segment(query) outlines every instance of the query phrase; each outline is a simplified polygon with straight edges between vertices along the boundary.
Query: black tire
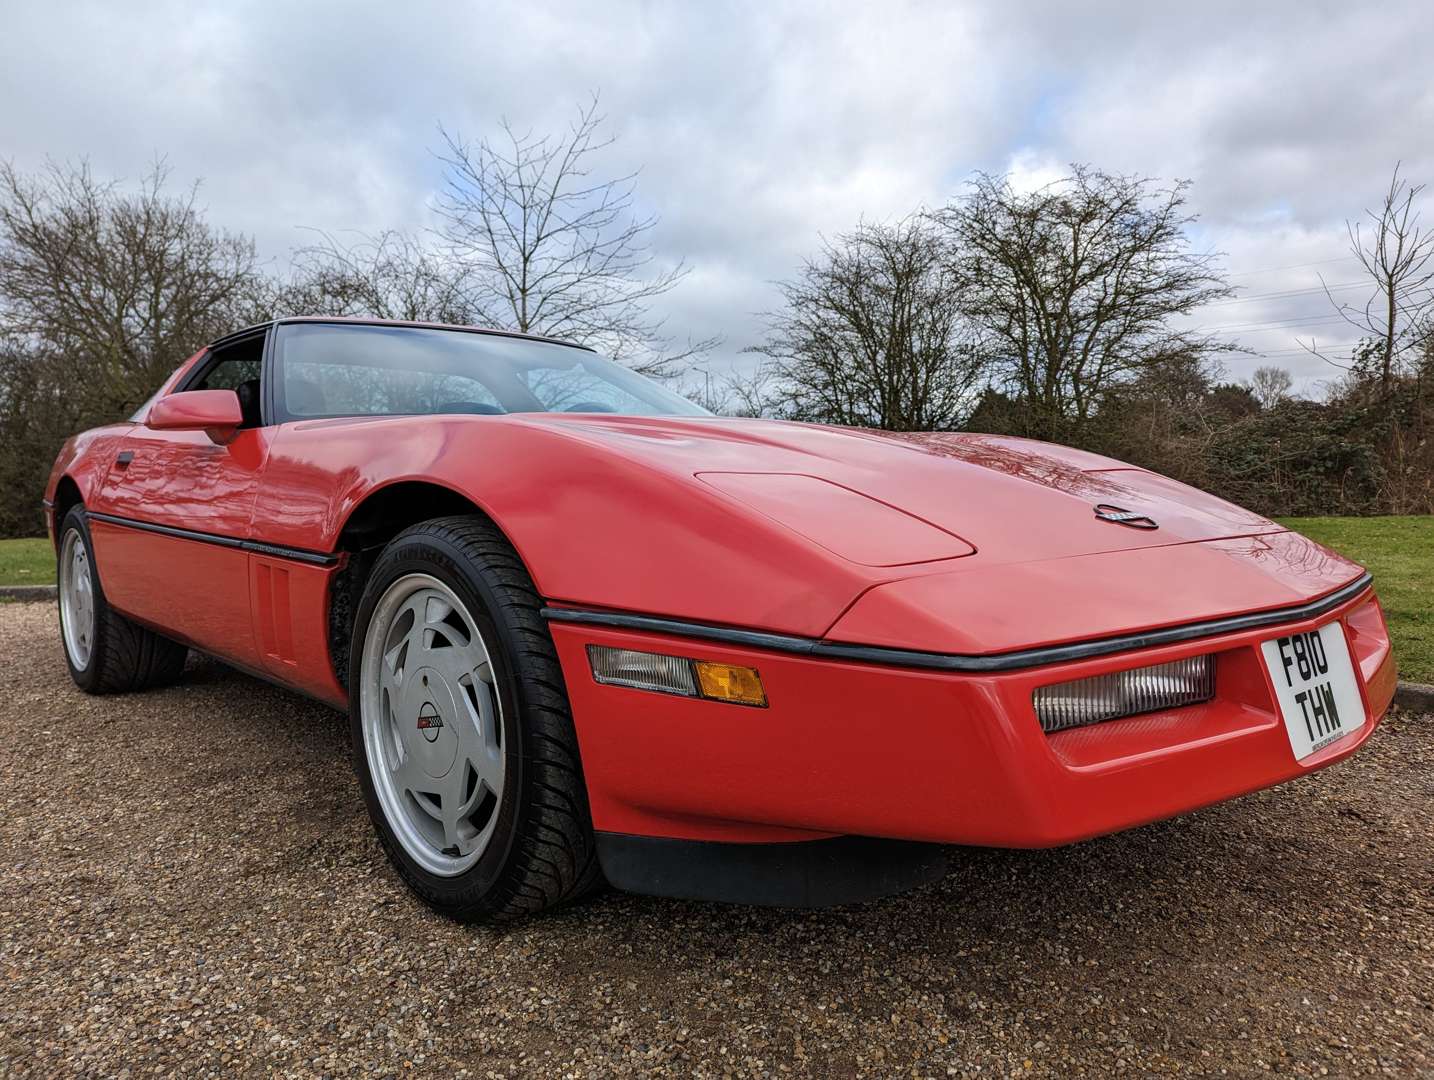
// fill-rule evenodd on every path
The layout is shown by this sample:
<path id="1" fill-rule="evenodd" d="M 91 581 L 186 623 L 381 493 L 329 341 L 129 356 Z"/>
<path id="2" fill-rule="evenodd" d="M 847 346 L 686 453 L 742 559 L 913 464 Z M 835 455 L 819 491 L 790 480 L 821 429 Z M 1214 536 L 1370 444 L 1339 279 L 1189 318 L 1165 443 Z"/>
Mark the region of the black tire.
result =
<path id="1" fill-rule="evenodd" d="M 408 885 L 436 911 L 463 921 L 499 922 L 522 917 L 577 898 L 602 882 L 577 741 L 559 662 L 545 622 L 540 616 L 541 600 L 516 553 L 491 523 L 479 517 L 456 516 L 434 519 L 403 531 L 388 544 L 372 566 L 355 616 L 349 662 L 350 713 L 354 764 L 371 818 L 387 854 Z M 503 718 L 502 746 L 509 778 L 497 807 L 498 827 L 474 866 L 452 877 L 426 871 L 404 850 L 384 812 L 371 771 L 364 736 L 361 693 L 366 636 L 380 598 L 396 580 L 418 572 L 441 580 L 463 601 L 488 646 Z"/>
<path id="2" fill-rule="evenodd" d="M 64 569 L 58 561 L 64 551 L 67 534 L 75 532 L 88 557 L 92 587 L 94 635 L 84 666 L 80 666 L 72 655 L 63 630 L 63 592 L 60 597 L 62 626 L 61 644 L 73 682 L 88 694 L 133 692 L 171 684 L 182 675 L 188 652 L 186 647 L 138 625 L 111 609 L 106 600 L 83 507 L 76 506 L 67 513 L 61 524 L 57 548 L 57 582 L 62 586 Z"/>

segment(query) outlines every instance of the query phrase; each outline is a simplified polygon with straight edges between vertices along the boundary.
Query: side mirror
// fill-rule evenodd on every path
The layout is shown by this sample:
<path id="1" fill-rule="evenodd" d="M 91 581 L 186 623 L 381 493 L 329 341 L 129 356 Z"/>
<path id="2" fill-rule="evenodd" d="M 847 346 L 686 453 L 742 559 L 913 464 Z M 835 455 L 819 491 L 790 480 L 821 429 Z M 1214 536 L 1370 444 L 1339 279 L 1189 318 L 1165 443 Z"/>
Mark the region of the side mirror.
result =
<path id="1" fill-rule="evenodd" d="M 151 407 L 145 422 L 147 427 L 157 430 L 204 430 L 215 443 L 224 444 L 232 441 L 244 419 L 238 395 L 234 390 L 214 389 L 177 392 L 161 397 Z"/>

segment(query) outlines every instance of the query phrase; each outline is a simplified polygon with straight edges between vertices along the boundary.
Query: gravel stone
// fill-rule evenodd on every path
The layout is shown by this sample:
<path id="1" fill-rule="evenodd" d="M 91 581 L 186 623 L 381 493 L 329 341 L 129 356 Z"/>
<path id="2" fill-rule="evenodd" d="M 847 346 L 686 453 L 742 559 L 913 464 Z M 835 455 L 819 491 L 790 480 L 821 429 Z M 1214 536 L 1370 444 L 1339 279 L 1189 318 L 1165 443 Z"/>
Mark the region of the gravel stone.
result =
<path id="1" fill-rule="evenodd" d="M 500 930 L 459 926 L 429 913 L 391 873 L 362 809 L 341 714 L 200 659 L 179 687 L 123 697 L 86 698 L 67 679 L 51 604 L 0 604 L 0 1076 L 240 1076 L 789 1076 L 1434 1075 L 1434 717 L 1395 713 L 1358 757 L 1296 783 L 1114 837 L 1047 852 L 959 850 L 943 883 L 882 902 L 814 913 L 719 906 L 607 894 Z"/>

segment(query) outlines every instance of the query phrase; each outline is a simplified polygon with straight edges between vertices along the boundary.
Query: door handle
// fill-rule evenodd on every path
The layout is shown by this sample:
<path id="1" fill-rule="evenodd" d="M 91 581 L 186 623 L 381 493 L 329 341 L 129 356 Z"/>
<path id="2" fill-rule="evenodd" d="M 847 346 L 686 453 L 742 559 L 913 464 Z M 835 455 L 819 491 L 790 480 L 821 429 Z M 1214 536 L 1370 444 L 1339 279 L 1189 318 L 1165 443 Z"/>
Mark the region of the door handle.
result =
<path id="1" fill-rule="evenodd" d="M 130 450 L 120 451 L 115 460 L 115 467 L 122 470 L 128 468 L 134 457 L 134 452 Z"/>

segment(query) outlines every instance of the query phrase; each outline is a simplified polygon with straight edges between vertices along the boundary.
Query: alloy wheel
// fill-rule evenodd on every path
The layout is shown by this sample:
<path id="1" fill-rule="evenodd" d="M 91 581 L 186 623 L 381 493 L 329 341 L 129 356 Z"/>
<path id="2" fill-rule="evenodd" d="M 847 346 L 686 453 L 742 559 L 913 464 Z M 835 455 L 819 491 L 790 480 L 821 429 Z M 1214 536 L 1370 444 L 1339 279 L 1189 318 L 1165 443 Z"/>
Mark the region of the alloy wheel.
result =
<path id="1" fill-rule="evenodd" d="M 60 613 L 64 643 L 74 667 L 82 671 L 88 667 L 95 639 L 95 612 L 93 576 L 87 547 L 78 529 L 71 529 L 64 535 L 59 562 L 59 583 Z"/>
<path id="2" fill-rule="evenodd" d="M 442 876 L 460 875 L 479 860 L 494 835 L 507 772 L 503 741 L 502 708 L 489 649 L 464 603 L 448 585 L 427 574 L 409 574 L 394 581 L 379 599 L 364 638 L 360 695 L 364 749 L 382 810 L 404 851 L 427 872 Z"/>

